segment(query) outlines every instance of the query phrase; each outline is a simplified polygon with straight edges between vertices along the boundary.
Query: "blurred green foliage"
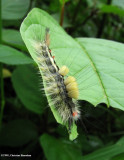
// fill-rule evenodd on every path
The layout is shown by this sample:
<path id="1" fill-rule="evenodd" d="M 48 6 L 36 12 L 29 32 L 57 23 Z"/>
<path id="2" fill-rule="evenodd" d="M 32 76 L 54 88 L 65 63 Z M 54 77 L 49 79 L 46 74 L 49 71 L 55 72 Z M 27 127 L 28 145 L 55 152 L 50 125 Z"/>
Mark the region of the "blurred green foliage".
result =
<path id="1" fill-rule="evenodd" d="M 20 26 L 27 13 L 33 8 L 36 7 L 43 9 L 59 22 L 60 22 L 60 15 L 62 4 L 59 0 L 52 0 L 54 1 L 46 0 L 43 1 L 39 0 L 10 0 L 2 0 L 2 33 L 0 36 L 2 39 L 2 44 L 0 44 L 0 51 L 1 73 L 6 74 L 3 69 L 6 69 L 12 73 L 12 76 L 4 79 L 4 87 L 2 84 L 0 89 L 4 88 L 4 92 L 5 102 L 2 123 L 0 127 L 0 154 L 32 154 L 32 159 L 39 160 L 44 159 L 51 160 L 71 160 L 75 159 L 94 160 L 124 160 L 124 112 L 120 110 L 112 108 L 107 108 L 105 104 L 100 104 L 96 107 L 94 107 L 86 101 L 80 101 L 82 116 L 82 120 L 87 129 L 87 137 L 85 134 L 85 128 L 79 120 L 78 127 L 79 136 L 76 140 L 72 142 L 68 140 L 68 134 L 65 128 L 57 124 L 47 104 L 45 94 L 43 97 L 43 91 L 39 91 L 42 86 L 42 81 L 38 73 L 37 66 L 29 56 L 27 49 L 21 38 L 19 31 Z M 72 1 L 67 1 L 64 6 L 64 16 L 63 27 L 72 37 L 92 37 L 101 38 L 123 42 L 124 27 L 123 26 L 124 20 L 123 16 L 124 12 L 124 0 L 74 0 Z M 0 159 L 9 159 L 6 157 L 0 157 Z M 0 103 L 4 99 L 0 96 Z M 0 78 L 0 82 L 2 82 L 2 75 Z"/>

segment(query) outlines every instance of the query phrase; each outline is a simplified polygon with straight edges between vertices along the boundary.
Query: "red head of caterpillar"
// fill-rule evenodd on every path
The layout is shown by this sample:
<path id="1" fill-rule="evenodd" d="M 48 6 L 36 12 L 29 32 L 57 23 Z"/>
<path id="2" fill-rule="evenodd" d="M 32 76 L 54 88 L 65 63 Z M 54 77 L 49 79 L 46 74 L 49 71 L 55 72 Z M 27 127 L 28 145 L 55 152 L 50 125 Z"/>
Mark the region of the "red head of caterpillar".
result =
<path id="1" fill-rule="evenodd" d="M 50 97 L 49 105 L 51 106 L 54 105 L 61 118 L 63 122 L 63 123 L 68 124 L 69 131 L 71 131 L 71 129 L 73 122 L 74 121 L 79 119 L 80 115 L 79 107 L 77 103 L 74 99 L 77 99 L 78 97 L 79 92 L 78 91 L 78 87 L 75 78 L 70 76 L 66 78 L 63 76 L 66 76 L 68 74 L 69 70 L 67 66 L 62 66 L 59 70 L 59 68 L 57 65 L 49 47 L 50 42 L 49 29 L 46 29 L 46 33 L 44 41 L 40 42 L 36 45 L 35 46 L 34 45 L 37 58 L 37 60 L 40 71 L 41 72 L 44 84 L 44 88 L 46 95 Z"/>

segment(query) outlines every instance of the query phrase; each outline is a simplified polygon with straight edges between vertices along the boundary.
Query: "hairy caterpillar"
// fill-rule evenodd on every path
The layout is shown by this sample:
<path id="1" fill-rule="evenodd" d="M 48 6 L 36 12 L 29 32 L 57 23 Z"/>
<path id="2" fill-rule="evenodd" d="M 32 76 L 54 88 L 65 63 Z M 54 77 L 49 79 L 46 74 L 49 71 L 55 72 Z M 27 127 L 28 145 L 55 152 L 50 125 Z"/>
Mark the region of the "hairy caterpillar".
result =
<path id="1" fill-rule="evenodd" d="M 66 76 L 68 74 L 69 70 L 66 66 L 64 66 L 59 69 L 54 59 L 56 57 L 52 56 L 51 51 L 49 48 L 50 41 L 49 34 L 49 30 L 47 27 L 46 32 L 46 34 L 44 39 L 42 42 L 38 42 L 33 44 L 35 49 L 37 59 L 40 71 L 41 71 L 43 80 L 45 85 L 44 87 L 45 93 L 51 97 L 51 101 L 49 102 L 50 106 L 53 105 L 54 105 L 60 116 L 63 122 L 64 123 L 68 125 L 68 129 L 70 133 L 71 129 L 71 128 L 73 121 L 77 121 L 80 116 L 79 106 L 78 105 L 75 99 L 79 98 L 78 97 L 78 89 L 76 81 L 74 77 L 70 76 L 66 78 L 63 76 Z"/>

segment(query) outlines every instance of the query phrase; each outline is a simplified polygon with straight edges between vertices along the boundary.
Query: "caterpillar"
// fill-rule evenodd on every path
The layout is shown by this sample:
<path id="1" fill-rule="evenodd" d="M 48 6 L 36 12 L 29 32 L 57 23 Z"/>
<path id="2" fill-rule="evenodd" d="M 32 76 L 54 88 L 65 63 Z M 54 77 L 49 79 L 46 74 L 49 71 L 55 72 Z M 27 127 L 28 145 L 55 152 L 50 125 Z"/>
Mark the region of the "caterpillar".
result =
<path id="1" fill-rule="evenodd" d="M 71 127 L 73 123 L 73 122 L 78 120 L 80 116 L 79 106 L 76 99 L 78 98 L 78 94 L 79 94 L 77 83 L 75 78 L 71 76 L 67 76 L 69 70 L 67 66 L 63 66 L 59 69 L 55 61 L 55 57 L 53 56 L 49 47 L 50 43 L 50 39 L 49 30 L 50 29 L 46 28 L 46 32 L 44 40 L 42 42 L 38 42 L 34 44 L 33 43 L 35 50 L 36 56 L 38 63 L 39 68 L 42 74 L 42 78 L 44 82 L 44 87 L 45 93 L 49 96 L 50 96 L 51 101 L 50 99 L 49 106 L 54 105 L 56 110 L 57 110 L 64 124 L 67 124 L 68 128 L 68 131 L 71 132 Z"/>

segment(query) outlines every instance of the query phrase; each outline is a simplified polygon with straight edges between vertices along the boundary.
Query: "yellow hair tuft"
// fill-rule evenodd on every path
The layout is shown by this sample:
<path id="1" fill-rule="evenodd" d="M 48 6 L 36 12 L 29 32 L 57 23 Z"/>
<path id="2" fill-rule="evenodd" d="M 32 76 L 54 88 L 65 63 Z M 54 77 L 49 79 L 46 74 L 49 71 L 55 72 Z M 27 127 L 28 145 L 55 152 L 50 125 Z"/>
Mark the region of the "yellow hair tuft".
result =
<path id="1" fill-rule="evenodd" d="M 78 99 L 79 92 L 80 91 L 76 90 L 77 91 L 73 90 L 68 92 L 68 96 L 75 99 Z"/>
<path id="2" fill-rule="evenodd" d="M 68 96 L 71 98 L 77 99 L 79 94 L 78 87 L 77 83 L 75 78 L 71 76 L 67 77 L 64 81 L 65 87 L 66 85 L 66 89 L 68 92 Z"/>
<path id="3" fill-rule="evenodd" d="M 78 90 L 77 83 L 75 82 L 71 82 L 73 83 L 70 83 L 67 85 L 66 86 L 67 91 Z"/>
<path id="4" fill-rule="evenodd" d="M 69 71 L 69 70 L 66 66 L 62 66 L 59 71 L 59 74 L 63 76 L 67 75 Z"/>
<path id="5" fill-rule="evenodd" d="M 67 85 L 71 82 L 75 82 L 76 80 L 74 77 L 70 76 L 68 77 L 64 80 L 64 84 Z"/>

